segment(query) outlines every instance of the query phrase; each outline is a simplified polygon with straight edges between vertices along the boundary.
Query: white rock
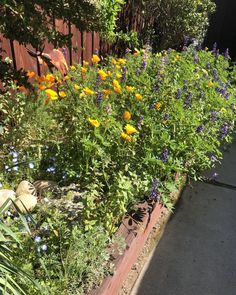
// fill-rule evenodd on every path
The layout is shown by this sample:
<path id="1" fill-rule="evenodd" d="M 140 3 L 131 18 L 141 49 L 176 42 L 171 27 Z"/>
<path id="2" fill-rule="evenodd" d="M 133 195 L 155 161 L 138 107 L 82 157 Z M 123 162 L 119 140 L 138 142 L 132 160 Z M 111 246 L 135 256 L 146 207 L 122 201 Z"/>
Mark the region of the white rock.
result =
<path id="1" fill-rule="evenodd" d="M 29 211 L 33 210 L 37 203 L 37 197 L 33 196 L 35 195 L 27 194 L 22 194 L 17 198 L 15 202 L 23 214 L 27 212 L 26 209 Z"/>
<path id="2" fill-rule="evenodd" d="M 0 189 L 0 207 L 4 204 L 7 199 L 10 199 L 14 201 L 16 197 L 15 196 L 15 192 L 13 190 L 5 189 Z"/>
<path id="3" fill-rule="evenodd" d="M 30 182 L 26 181 L 21 181 L 17 188 L 16 193 L 16 194 L 18 197 L 24 194 L 36 195 L 36 190 L 35 188 Z"/>

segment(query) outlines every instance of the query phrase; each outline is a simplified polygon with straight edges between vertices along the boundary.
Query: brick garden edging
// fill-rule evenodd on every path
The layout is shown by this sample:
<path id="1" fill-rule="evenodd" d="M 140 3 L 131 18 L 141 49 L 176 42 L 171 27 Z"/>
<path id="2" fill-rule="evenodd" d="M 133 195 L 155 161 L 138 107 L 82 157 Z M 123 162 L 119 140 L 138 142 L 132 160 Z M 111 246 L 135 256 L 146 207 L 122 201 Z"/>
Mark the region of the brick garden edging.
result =
<path id="1" fill-rule="evenodd" d="M 113 261 L 115 268 L 114 274 L 106 277 L 100 287 L 90 292 L 89 295 L 117 295 L 121 288 L 123 283 L 127 277 L 132 267 L 135 263 L 144 246 L 146 241 L 147 241 L 148 237 L 156 223 L 160 220 L 162 215 L 166 213 L 167 209 L 159 203 L 149 203 L 146 201 L 137 205 L 137 211 L 141 211 L 143 215 L 140 223 L 135 223 L 130 217 L 126 217 L 121 224 L 118 230 L 117 235 L 122 236 L 125 240 L 126 245 L 126 249 L 122 255 L 117 255 Z M 180 196 L 183 188 L 183 184 L 181 180 L 185 182 L 186 178 L 184 177 L 177 176 L 175 181 L 179 181 L 179 190 L 172 194 L 172 199 L 176 202 Z M 165 223 L 167 223 L 169 218 L 165 218 Z"/>

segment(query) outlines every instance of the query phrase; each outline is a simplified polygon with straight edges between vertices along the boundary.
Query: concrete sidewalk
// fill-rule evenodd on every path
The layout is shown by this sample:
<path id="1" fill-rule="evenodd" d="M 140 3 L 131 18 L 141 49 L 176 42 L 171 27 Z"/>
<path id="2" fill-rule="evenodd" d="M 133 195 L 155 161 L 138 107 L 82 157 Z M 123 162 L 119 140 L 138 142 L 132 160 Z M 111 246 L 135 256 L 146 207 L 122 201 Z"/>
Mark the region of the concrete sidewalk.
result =
<path id="1" fill-rule="evenodd" d="M 222 166 L 212 170 L 210 173 L 219 172 L 219 180 L 232 186 L 235 185 L 235 189 L 222 187 L 204 183 L 194 183 L 192 188 L 187 186 L 176 208 L 175 213 L 165 229 L 164 235 L 154 251 L 152 256 L 144 269 L 131 294 L 134 295 L 236 295 L 236 144 L 234 142 L 229 151 L 225 153 L 224 161 L 222 162 Z"/>

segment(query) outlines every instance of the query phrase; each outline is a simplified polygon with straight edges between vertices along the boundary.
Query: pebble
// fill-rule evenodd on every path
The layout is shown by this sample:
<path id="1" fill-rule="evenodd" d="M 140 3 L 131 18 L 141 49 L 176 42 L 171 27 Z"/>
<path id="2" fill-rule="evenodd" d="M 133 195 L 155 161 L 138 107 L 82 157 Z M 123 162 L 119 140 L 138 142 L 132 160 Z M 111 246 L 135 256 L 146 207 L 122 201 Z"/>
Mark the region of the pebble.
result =
<path id="1" fill-rule="evenodd" d="M 18 197 L 24 194 L 36 195 L 36 190 L 34 186 L 29 182 L 25 180 L 23 181 L 21 181 L 17 188 L 16 193 L 16 194 Z"/>
<path id="2" fill-rule="evenodd" d="M 16 195 L 14 191 L 13 190 L 5 189 L 0 189 L 0 207 L 4 204 L 7 199 L 10 199 L 14 201 L 16 197 L 15 195 Z"/>
<path id="3" fill-rule="evenodd" d="M 22 213 L 27 213 L 27 211 L 32 211 L 35 207 L 37 204 L 37 197 L 33 196 L 35 195 L 27 194 L 22 194 L 17 198 L 15 202 L 19 208 Z"/>

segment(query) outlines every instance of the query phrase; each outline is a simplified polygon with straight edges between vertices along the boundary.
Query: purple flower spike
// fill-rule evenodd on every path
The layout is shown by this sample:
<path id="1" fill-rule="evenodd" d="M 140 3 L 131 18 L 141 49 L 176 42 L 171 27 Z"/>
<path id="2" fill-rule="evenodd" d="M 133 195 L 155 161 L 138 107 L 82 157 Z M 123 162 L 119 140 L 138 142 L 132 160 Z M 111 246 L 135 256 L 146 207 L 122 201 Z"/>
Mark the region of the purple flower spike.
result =
<path id="1" fill-rule="evenodd" d="M 168 161 L 168 149 L 164 149 L 164 150 L 161 155 L 161 160 L 164 162 L 162 163 L 167 163 Z"/>
<path id="2" fill-rule="evenodd" d="M 227 48 L 223 55 L 224 55 L 225 59 L 230 59 L 229 53 L 229 49 Z"/>
<path id="3" fill-rule="evenodd" d="M 229 128 L 228 124 L 226 123 L 225 123 L 222 125 L 221 126 L 219 130 L 220 138 L 223 139 L 228 134 Z"/>
<path id="4" fill-rule="evenodd" d="M 199 133 L 201 133 L 203 129 L 203 125 L 202 124 L 200 125 L 196 128 L 196 132 Z"/>
<path id="5" fill-rule="evenodd" d="M 153 179 L 153 180 L 150 192 L 150 199 L 151 199 L 157 202 L 159 200 L 160 196 L 160 192 L 158 190 L 159 183 L 158 179 L 154 178 L 156 179 Z"/>

